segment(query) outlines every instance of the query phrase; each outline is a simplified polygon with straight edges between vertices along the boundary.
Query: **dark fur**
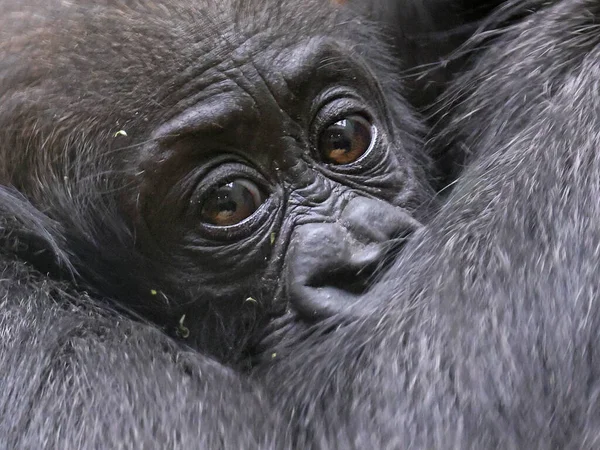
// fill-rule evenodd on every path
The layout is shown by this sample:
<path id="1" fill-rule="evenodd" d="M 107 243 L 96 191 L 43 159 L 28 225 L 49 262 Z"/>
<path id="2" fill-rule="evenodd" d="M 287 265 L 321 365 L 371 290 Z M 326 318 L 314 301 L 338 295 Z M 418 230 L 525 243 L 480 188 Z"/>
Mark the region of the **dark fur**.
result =
<path id="1" fill-rule="evenodd" d="M 502 0 L 375 0 L 348 0 L 349 4 L 382 26 L 385 40 L 393 46 L 395 56 L 403 63 L 404 72 L 399 73 L 405 83 L 405 95 L 414 106 L 427 109 L 444 90 L 454 75 L 462 70 L 472 52 L 460 47 L 477 29 L 494 8 L 502 4 Z"/>
<path id="2" fill-rule="evenodd" d="M 0 434 L 8 448 L 185 446 L 195 448 L 598 448 L 597 410 L 600 318 L 595 307 L 598 289 L 600 178 L 598 92 L 600 34 L 596 28 L 600 7 L 592 0 L 514 3 L 520 21 L 495 39 L 474 66 L 447 95 L 451 106 L 436 137 L 436 147 L 451 147 L 467 154 L 460 162 L 468 164 L 439 215 L 414 240 L 383 279 L 364 298 L 365 317 L 341 324 L 334 318 L 293 341 L 287 340 L 272 349 L 273 362 L 259 366 L 250 380 L 198 353 L 181 350 L 165 335 L 149 325 L 123 317 L 65 283 L 31 269 L 31 264 L 54 269 L 53 259 L 67 273 L 80 267 L 64 249 L 72 236 L 62 229 L 79 216 L 70 204 L 62 216 L 47 218 L 36 204 L 49 205 L 34 189 L 28 200 L 10 190 L 1 191 L 4 233 L 0 362 L 4 374 L 0 402 Z M 2 123 L 3 161 L 28 156 L 9 152 L 15 147 L 9 123 Z M 94 103 L 62 106 L 92 108 L 115 93 L 103 92 L 101 80 L 89 90 L 99 94 Z M 32 113 L 16 109 L 24 99 L 8 98 L 1 103 L 6 116 Z M 98 166 L 77 165 L 79 181 L 95 175 Z M 48 142 L 36 123 L 31 124 L 32 142 Z M 39 87 L 19 76 L 32 99 Z M 35 113 L 51 115 L 57 105 L 51 101 Z M 71 128 L 53 130 L 71 136 L 85 144 Z M 104 205 L 98 216 L 111 218 L 111 204 Z M 1 43 L 15 32 L 0 28 Z M 85 217 L 81 226 L 102 228 Z M 32 242 L 33 253 L 15 244 Z M 62 163 L 50 157 L 39 167 Z M 36 161 L 26 178 L 38 176 Z M 23 253 L 41 257 L 23 262 Z M 73 81 L 85 74 L 72 73 Z"/>
<path id="3" fill-rule="evenodd" d="M 210 88 L 219 84 L 202 78 L 239 69 L 228 55 L 236 52 L 244 63 L 265 51 L 286 53 L 299 41 L 330 36 L 347 52 L 364 58 L 373 81 L 388 101 L 385 107 L 392 130 L 389 141 L 395 141 L 390 152 L 402 158 L 405 175 L 373 173 L 374 185 L 366 178 L 362 190 L 415 212 L 426 200 L 425 175 L 431 165 L 421 146 L 423 128 L 401 95 L 403 87 L 396 78 L 397 68 L 376 30 L 347 9 L 318 1 L 300 5 L 293 2 L 274 2 L 110 1 L 104 5 L 83 1 L 70 5 L 30 0 L 1 2 L 0 53 L 1 100 L 0 121 L 0 183 L 18 190 L 29 202 L 29 208 L 53 226 L 39 233 L 49 238 L 48 248 L 36 249 L 35 258 L 44 258 L 44 264 L 35 264 L 40 271 L 64 272 L 65 278 L 73 278 L 80 288 L 154 321 L 174 336 L 183 316 L 191 335 L 187 343 L 235 364 L 240 361 L 249 341 L 259 339 L 266 320 L 286 309 L 284 302 L 274 300 L 295 218 L 281 227 L 283 206 L 270 214 L 278 219 L 270 230 L 278 239 L 271 244 L 269 231 L 239 244 L 209 242 L 193 234 L 181 242 L 171 238 L 185 233 L 181 211 L 170 205 L 187 194 L 185 183 L 170 183 L 188 168 L 200 164 L 192 157 L 161 157 L 162 146 L 152 132 L 195 103 L 203 89 L 189 86 L 200 81 Z M 284 142 L 256 142 L 261 149 L 283 147 Z M 187 149 L 179 142 L 170 153 L 183 154 Z M 197 147 L 223 144 L 198 139 Z M 259 121 L 279 120 L 263 113 Z M 271 88 L 285 90 L 280 79 Z M 332 199 L 346 195 L 346 185 Z M 33 251 L 21 257 L 31 263 Z M 315 220 L 307 215 L 296 220 Z M 257 300 L 243 305 L 247 297 Z M 245 80 L 251 85 L 260 85 L 254 80 Z M 216 248 L 224 249 L 215 257 Z"/>

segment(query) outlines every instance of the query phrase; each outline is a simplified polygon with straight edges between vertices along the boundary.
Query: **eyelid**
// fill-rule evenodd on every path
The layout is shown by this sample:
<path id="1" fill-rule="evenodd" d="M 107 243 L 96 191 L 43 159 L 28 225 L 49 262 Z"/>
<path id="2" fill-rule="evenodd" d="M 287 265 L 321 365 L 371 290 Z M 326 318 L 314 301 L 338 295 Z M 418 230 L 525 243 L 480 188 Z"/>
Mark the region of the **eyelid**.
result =
<path id="1" fill-rule="evenodd" d="M 315 111 L 311 124 L 309 136 L 314 157 L 318 160 L 322 160 L 319 153 L 319 138 L 322 131 L 339 121 L 353 115 L 359 116 L 370 122 L 373 136 L 371 145 L 368 151 L 360 158 L 357 161 L 363 160 L 371 151 L 379 136 L 378 123 L 371 109 L 362 99 L 355 94 L 351 93 L 346 89 L 339 88 L 323 93 L 324 100 L 319 103 L 319 109 Z"/>
<path id="2" fill-rule="evenodd" d="M 336 164 L 331 162 L 323 161 L 329 166 L 334 166 L 336 171 L 343 170 L 352 170 L 351 168 L 356 166 L 362 162 L 367 161 L 374 149 L 378 142 L 379 137 L 379 133 L 378 128 L 372 121 L 366 118 L 360 114 L 350 114 L 344 118 L 358 117 L 366 122 L 364 125 L 369 127 L 370 131 L 370 137 L 371 137 L 368 148 L 355 160 L 344 164 Z M 335 122 L 327 126 L 335 125 Z M 326 127 L 324 130 L 328 129 Z"/>
<path id="3" fill-rule="evenodd" d="M 271 194 L 272 190 L 268 182 L 257 170 L 250 166 L 237 162 L 224 162 L 206 172 L 206 175 L 199 180 L 190 199 L 190 203 L 200 203 L 203 198 L 214 189 L 221 185 L 239 178 L 244 178 L 256 183 L 258 187 L 264 190 L 268 197 Z"/>
<path id="4" fill-rule="evenodd" d="M 208 229 L 215 228 L 223 231 L 234 230 L 238 227 L 242 227 L 246 224 L 252 221 L 252 219 L 256 220 L 256 217 L 261 213 L 261 209 L 263 208 L 269 197 L 266 195 L 261 195 L 260 188 L 252 181 L 246 178 L 237 178 L 230 182 L 226 181 L 218 186 L 220 188 L 236 182 L 247 189 L 251 196 L 253 201 L 258 205 L 248 216 L 237 222 L 227 225 L 216 224 L 201 220 L 200 225 Z M 206 200 L 211 199 L 208 196 L 200 205 L 201 217 L 206 205 Z M 216 188 L 208 192 L 213 194 L 216 192 Z"/>
<path id="5" fill-rule="evenodd" d="M 269 216 L 268 212 L 272 210 L 276 202 L 273 201 L 274 186 L 270 185 L 266 179 L 253 167 L 241 162 L 235 161 L 225 162 L 213 167 L 207 171 L 204 177 L 198 181 L 188 203 L 186 214 L 192 222 L 197 233 L 212 242 L 220 241 L 224 242 L 244 239 L 253 234 L 263 224 Z M 199 211 L 208 195 L 220 185 L 240 178 L 248 179 L 264 192 L 264 200 L 258 209 L 250 216 L 238 223 L 227 226 L 220 226 L 203 223 L 197 220 Z"/>
<path id="6" fill-rule="evenodd" d="M 371 122 L 374 122 L 373 118 L 374 116 L 371 111 L 362 100 L 346 95 L 344 97 L 330 98 L 326 102 L 322 102 L 317 110 L 313 113 L 310 129 L 310 135 L 313 143 L 316 143 L 321 130 L 330 125 L 351 115 L 359 115 L 365 118 Z"/>
<path id="7" fill-rule="evenodd" d="M 277 203 L 273 198 L 272 192 L 270 193 L 256 211 L 245 219 L 238 223 L 226 226 L 220 226 L 203 223 L 196 224 L 196 230 L 214 243 L 219 241 L 226 242 L 239 241 L 255 234 L 260 228 L 264 227 L 268 223 L 269 219 L 274 217 L 273 211 L 276 207 Z"/>
<path id="8" fill-rule="evenodd" d="M 358 105 L 364 110 L 366 102 L 351 89 L 346 87 L 342 87 L 338 86 L 325 90 L 318 95 L 313 102 L 310 111 L 311 123 L 315 121 L 321 115 L 323 110 L 326 110 L 339 103 L 348 103 Z"/>

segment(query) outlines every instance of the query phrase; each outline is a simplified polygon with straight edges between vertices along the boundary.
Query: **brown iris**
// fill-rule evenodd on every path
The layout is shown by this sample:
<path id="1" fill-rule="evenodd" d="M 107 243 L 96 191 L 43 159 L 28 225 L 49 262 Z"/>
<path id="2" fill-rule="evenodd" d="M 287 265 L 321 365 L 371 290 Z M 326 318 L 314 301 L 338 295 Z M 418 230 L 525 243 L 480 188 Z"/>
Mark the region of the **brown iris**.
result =
<path id="1" fill-rule="evenodd" d="M 235 225 L 252 216 L 265 200 L 265 196 L 257 185 L 248 179 L 240 178 L 219 186 L 210 193 L 204 201 L 201 212 L 202 220 L 206 223 L 213 225 L 222 227 Z"/>
<path id="2" fill-rule="evenodd" d="M 352 163 L 356 161 L 369 150 L 371 146 L 373 135 L 372 127 L 369 121 L 358 115 L 352 115 L 330 125 L 322 132 L 319 138 L 319 151 L 324 161 L 337 165 L 344 165 Z"/>

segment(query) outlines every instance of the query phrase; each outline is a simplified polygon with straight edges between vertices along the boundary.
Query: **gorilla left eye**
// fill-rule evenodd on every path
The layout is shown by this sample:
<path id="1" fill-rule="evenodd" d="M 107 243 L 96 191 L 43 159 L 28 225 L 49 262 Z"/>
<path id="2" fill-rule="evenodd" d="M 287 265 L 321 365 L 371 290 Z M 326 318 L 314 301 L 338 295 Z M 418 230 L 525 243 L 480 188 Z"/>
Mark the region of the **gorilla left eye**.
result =
<path id="1" fill-rule="evenodd" d="M 318 150 L 324 161 L 336 165 L 346 165 L 354 162 L 369 151 L 372 145 L 373 137 L 373 125 L 366 119 L 359 115 L 351 115 L 330 125 L 323 131 L 319 137 L 319 145 Z"/>
<path id="2" fill-rule="evenodd" d="M 253 215 L 266 200 L 266 196 L 256 184 L 248 179 L 239 178 L 230 182 L 220 185 L 214 189 L 208 194 L 203 203 L 201 209 L 201 219 L 206 223 L 210 225 L 222 227 L 235 225 L 243 221 Z"/>

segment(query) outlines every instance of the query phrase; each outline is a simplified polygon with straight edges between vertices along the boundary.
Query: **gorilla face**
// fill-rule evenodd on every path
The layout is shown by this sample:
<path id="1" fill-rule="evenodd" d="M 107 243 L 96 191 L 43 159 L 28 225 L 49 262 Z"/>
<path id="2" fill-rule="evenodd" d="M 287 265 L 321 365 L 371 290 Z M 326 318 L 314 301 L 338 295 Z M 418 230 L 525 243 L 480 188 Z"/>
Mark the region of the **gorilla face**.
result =
<path id="1" fill-rule="evenodd" d="M 230 360 L 273 318 L 279 318 L 269 333 L 298 320 L 309 322 L 335 314 L 356 314 L 361 308 L 354 301 L 367 289 L 375 268 L 385 264 L 387 254 L 419 227 L 419 208 L 430 196 L 423 180 L 428 161 L 417 150 L 419 127 L 398 94 L 400 87 L 390 81 L 395 71 L 382 57 L 367 54 L 378 42 L 350 12 L 325 2 L 252 2 L 204 2 L 180 0 L 64 4 L 58 0 L 35 6 L 38 13 L 22 17 L 23 3 L 8 5 L 0 37 L 0 103 L 0 139 L 9 145 L 2 147 L 1 183 L 14 186 L 65 229 L 71 258 L 82 286 L 134 310 L 189 339 L 191 343 Z"/>
<path id="2" fill-rule="evenodd" d="M 387 251 L 418 226 L 427 192 L 421 180 L 428 163 L 417 147 L 418 127 L 390 80 L 399 73 L 375 55 L 379 41 L 349 14 L 323 2 L 228 2 L 199 3 L 111 0 L 75 4 L 60 0 L 0 0 L 0 362 L 0 433 L 9 448 L 131 447 L 188 448 L 466 448 L 596 448 L 600 362 L 598 261 L 600 253 L 600 152 L 598 77 L 600 4 L 594 0 L 508 0 L 490 22 L 507 29 L 483 33 L 473 41 L 487 43 L 471 69 L 456 81 L 441 109 L 441 131 L 429 142 L 441 153 L 450 142 L 462 173 L 445 203 L 368 292 L 363 292 L 374 265 L 385 263 Z M 278 355 L 241 372 L 175 342 L 159 330 L 101 304 L 102 297 L 147 316 L 221 358 L 234 359 L 255 339 Z M 298 332 L 310 322 L 310 339 Z M 56 280 L 72 271 L 75 280 Z"/>

